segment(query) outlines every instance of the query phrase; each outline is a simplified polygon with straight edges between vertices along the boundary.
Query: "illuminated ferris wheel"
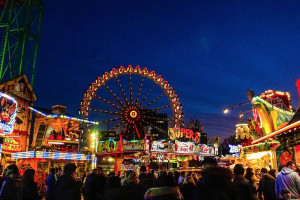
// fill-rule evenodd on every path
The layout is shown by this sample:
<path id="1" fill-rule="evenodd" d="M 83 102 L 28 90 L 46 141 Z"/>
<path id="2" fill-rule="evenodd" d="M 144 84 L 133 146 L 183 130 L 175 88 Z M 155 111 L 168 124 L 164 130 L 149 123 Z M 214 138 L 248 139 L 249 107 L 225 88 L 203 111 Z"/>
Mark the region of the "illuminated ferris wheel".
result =
<path id="1" fill-rule="evenodd" d="M 161 124 L 174 127 L 181 127 L 183 116 L 178 96 L 175 93 L 174 88 L 170 87 L 168 81 L 164 80 L 162 76 L 155 73 L 155 71 L 150 71 L 146 68 L 142 69 L 139 66 L 133 67 L 129 65 L 125 69 L 122 65 L 117 69 L 113 68 L 110 72 L 105 72 L 93 82 L 85 93 L 81 103 L 79 114 L 86 119 L 95 121 L 108 131 L 113 131 L 120 130 L 124 137 L 131 135 L 135 138 L 142 138 L 149 127 L 155 132 L 167 135 L 168 129 L 164 128 Z"/>

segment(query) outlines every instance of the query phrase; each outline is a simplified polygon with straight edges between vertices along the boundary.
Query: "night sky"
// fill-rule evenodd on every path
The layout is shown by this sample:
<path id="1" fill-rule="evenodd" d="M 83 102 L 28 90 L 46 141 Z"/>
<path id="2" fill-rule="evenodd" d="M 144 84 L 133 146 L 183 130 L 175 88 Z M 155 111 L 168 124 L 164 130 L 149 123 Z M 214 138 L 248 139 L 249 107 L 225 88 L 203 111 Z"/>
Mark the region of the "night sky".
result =
<path id="1" fill-rule="evenodd" d="M 137 65 L 154 70 L 168 80 L 178 95 L 183 106 L 185 122 L 192 118 L 199 118 L 204 125 L 204 131 L 211 137 L 218 136 L 225 137 L 234 133 L 239 110 L 244 111 L 251 109 L 249 105 L 224 115 L 222 111 L 226 106 L 248 101 L 246 89 L 250 89 L 259 94 L 268 89 L 290 92 L 294 109 L 298 107 L 298 96 L 295 82 L 300 76 L 300 11 L 300 2 L 291 0 L 281 1 L 179 1 L 175 0 L 153 1 L 105 1 L 91 0 L 87 1 L 61 0 L 59 1 L 45 1 L 39 45 L 35 85 L 34 89 L 38 99 L 35 105 L 49 108 L 53 105 L 59 104 L 68 106 L 68 113 L 77 115 L 84 92 L 93 81 L 104 72 L 118 66 Z"/>

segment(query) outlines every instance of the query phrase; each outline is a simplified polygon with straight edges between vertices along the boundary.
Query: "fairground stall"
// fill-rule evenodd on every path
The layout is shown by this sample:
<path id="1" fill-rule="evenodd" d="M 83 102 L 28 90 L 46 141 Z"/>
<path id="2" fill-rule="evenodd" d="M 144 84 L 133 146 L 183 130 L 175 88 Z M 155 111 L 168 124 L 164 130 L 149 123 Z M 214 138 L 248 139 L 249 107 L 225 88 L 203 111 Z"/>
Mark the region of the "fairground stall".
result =
<path id="1" fill-rule="evenodd" d="M 190 141 L 180 141 L 172 137 L 173 140 L 167 138 L 153 141 L 145 138 L 144 140 L 126 140 L 121 137 L 117 140 L 113 132 L 101 133 L 98 135 L 110 135 L 110 139 L 91 142 L 95 146 L 91 149 L 97 148 L 98 162 L 98 166 L 101 166 L 106 173 L 114 171 L 116 174 L 118 171 L 122 172 L 128 170 L 139 170 L 140 166 L 145 165 L 149 169 L 171 171 L 177 170 L 178 171 L 200 171 L 200 163 L 206 156 L 215 156 L 215 151 L 213 147 L 205 144 L 199 144 L 199 137 L 193 137 L 194 134 L 192 130 L 186 129 L 181 129 L 181 132 L 185 138 L 187 131 Z M 173 133 L 173 129 L 169 131 Z M 91 138 L 97 138 L 96 136 Z"/>
<path id="2" fill-rule="evenodd" d="M 49 172 L 49 169 L 55 167 L 63 169 L 64 165 L 71 162 L 76 164 L 78 168 L 78 177 L 83 172 L 90 168 L 93 162 L 93 156 L 85 154 L 79 152 L 79 141 L 81 133 L 80 125 L 83 123 L 92 123 L 72 116 L 66 113 L 66 107 L 58 105 L 52 107 L 52 110 L 33 106 L 29 107 L 35 114 L 35 120 L 34 124 L 32 144 L 30 148 L 30 151 L 14 153 L 12 159 L 16 160 L 19 169 L 22 172 L 29 168 L 34 168 L 37 172 L 40 189 L 45 187 L 44 183 L 46 176 Z"/>
<path id="3" fill-rule="evenodd" d="M 293 159 L 296 163 L 300 163 L 300 78 L 296 83 L 297 88 L 298 86 L 299 100 L 299 106 L 297 110 L 290 121 L 283 127 L 263 137 L 253 141 L 252 143 L 255 144 L 266 141 L 271 140 L 274 138 L 280 142 L 281 146 L 281 150 L 282 152 L 278 161 L 278 165 L 280 162 L 281 164 Z"/>
<path id="4" fill-rule="evenodd" d="M 259 96 L 254 97 L 251 101 L 252 103 L 253 118 L 248 120 L 248 124 L 240 124 L 236 126 L 237 138 L 242 139 L 242 145 L 243 147 L 241 155 L 243 159 L 243 164 L 254 169 L 260 169 L 264 167 L 268 169 L 277 169 L 292 159 L 292 155 L 288 151 L 276 138 L 272 137 L 274 132 L 278 132 L 288 125 L 295 113 L 293 112 L 290 100 L 290 96 L 288 92 L 282 92 L 271 90 L 267 90 Z M 263 138 L 268 138 L 267 140 Z"/>
<path id="5" fill-rule="evenodd" d="M 0 91 L 0 122 L 1 160 L 0 164 L 1 164 L 5 167 L 16 162 L 15 160 L 11 158 L 11 154 L 15 152 L 20 152 L 27 151 L 29 142 L 30 128 L 31 130 L 32 111 L 27 106 L 32 106 L 34 101 L 36 101 L 36 97 L 25 75 L 22 75 L 2 83 L 0 86 L 1 93 Z"/>

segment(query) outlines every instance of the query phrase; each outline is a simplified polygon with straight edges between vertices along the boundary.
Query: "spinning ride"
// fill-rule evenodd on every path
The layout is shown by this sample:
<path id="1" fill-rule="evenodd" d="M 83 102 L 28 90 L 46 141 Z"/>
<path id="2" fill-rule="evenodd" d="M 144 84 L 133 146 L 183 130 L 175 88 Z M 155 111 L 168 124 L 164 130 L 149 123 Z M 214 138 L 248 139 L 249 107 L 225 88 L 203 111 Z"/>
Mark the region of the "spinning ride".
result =
<path id="1" fill-rule="evenodd" d="M 170 86 L 168 81 L 164 80 L 162 76 L 153 71 L 148 70 L 148 68 L 141 69 L 139 66 L 133 67 L 129 65 L 125 69 L 122 65 L 117 69 L 113 68 L 110 72 L 106 72 L 101 76 L 97 78 L 95 82 L 90 85 L 89 89 L 85 92 L 84 97 L 81 102 L 81 107 L 78 113 L 84 118 L 90 120 L 97 120 L 100 125 L 106 124 L 108 131 L 115 131 L 126 136 L 131 135 L 131 138 L 142 138 L 147 131 L 149 134 L 149 128 L 161 133 L 167 135 L 168 126 L 171 126 L 175 128 L 180 128 L 183 123 L 183 114 L 181 110 L 181 105 L 178 97 L 175 93 L 174 88 Z M 167 128 L 163 128 L 157 122 L 167 122 Z M 152 87 L 148 86 L 152 84 Z M 155 97 L 150 97 L 155 95 Z"/>

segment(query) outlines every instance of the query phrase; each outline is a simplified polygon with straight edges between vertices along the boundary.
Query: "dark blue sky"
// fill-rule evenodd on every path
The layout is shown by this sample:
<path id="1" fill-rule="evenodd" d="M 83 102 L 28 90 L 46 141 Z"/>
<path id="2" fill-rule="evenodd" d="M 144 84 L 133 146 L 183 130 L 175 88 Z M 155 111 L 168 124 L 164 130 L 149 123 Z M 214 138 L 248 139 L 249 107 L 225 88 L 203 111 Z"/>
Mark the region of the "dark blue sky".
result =
<path id="1" fill-rule="evenodd" d="M 178 1 L 174 0 L 156 1 L 101 1 L 93 0 L 85 1 L 61 0 L 59 1 L 45 1 L 40 38 L 35 85 L 35 91 L 38 99 L 36 105 L 47 107 L 57 104 L 67 105 L 69 113 L 76 115 L 84 92 L 95 78 L 113 67 L 132 65 L 139 65 L 154 70 L 168 80 L 179 96 L 182 103 L 186 121 L 192 117 L 200 119 L 204 125 L 204 129 L 211 137 L 218 135 L 223 137 L 234 133 L 234 126 L 238 119 L 237 110 L 224 117 L 222 110 L 226 106 L 246 101 L 248 88 L 259 94 L 268 89 L 272 89 L 291 92 L 293 106 L 297 107 L 298 98 L 295 82 L 300 76 L 300 11 L 300 2 L 291 0 L 283 1 Z M 249 106 L 240 110 L 250 110 Z"/>

